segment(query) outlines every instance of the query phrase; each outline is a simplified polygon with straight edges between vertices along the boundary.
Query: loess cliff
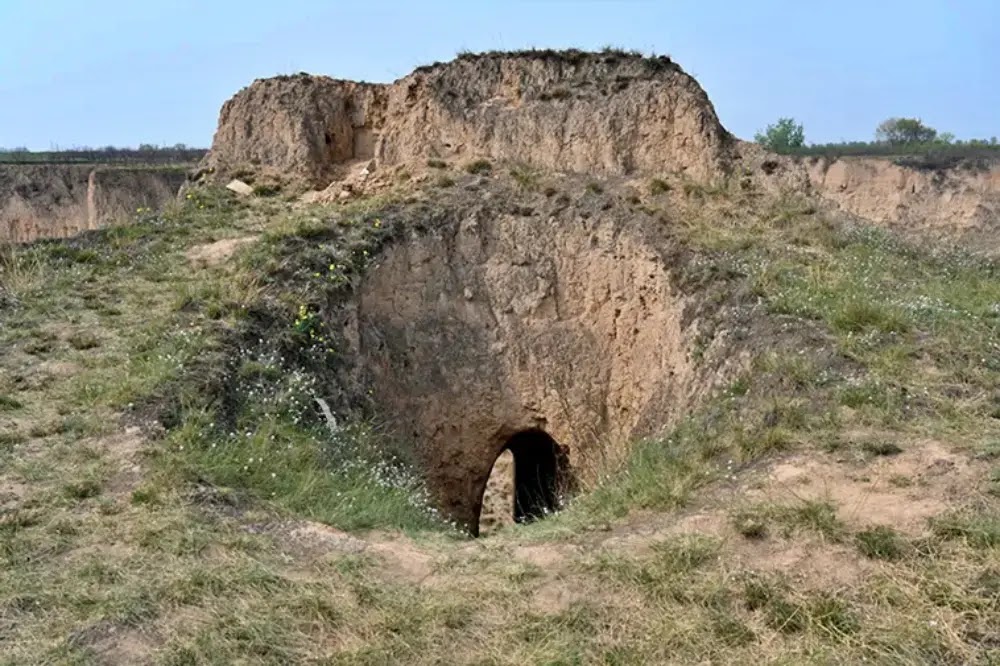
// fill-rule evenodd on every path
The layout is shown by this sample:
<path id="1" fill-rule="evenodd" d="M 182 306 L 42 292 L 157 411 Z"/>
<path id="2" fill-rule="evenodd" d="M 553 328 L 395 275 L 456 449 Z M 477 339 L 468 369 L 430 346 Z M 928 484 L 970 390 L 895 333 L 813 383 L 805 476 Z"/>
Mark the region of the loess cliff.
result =
<path id="1" fill-rule="evenodd" d="M 0 165 L 0 242 L 29 242 L 37 239 L 67 237 L 134 218 L 138 208 L 157 209 L 174 200 L 186 177 L 183 169 L 95 167 L 91 165 Z"/>

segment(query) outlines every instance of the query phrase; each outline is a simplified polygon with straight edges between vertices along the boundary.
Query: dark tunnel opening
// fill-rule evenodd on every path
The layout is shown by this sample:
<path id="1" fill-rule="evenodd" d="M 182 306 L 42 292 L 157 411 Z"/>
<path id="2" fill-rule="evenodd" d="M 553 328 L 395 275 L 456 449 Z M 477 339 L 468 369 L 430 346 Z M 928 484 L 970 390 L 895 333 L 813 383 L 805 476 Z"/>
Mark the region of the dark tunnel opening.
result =
<path id="1" fill-rule="evenodd" d="M 506 520 L 518 523 L 528 523 L 557 511 L 568 488 L 569 473 L 566 453 L 551 436 L 539 429 L 519 431 L 509 439 L 495 461 L 487 494 L 496 493 L 499 487 L 506 498 L 489 497 L 491 507 L 505 507 Z M 496 480 L 498 474 L 507 477 L 506 482 Z"/>
<path id="2" fill-rule="evenodd" d="M 555 441 L 546 433 L 540 430 L 527 430 L 514 435 L 508 442 L 506 449 L 512 453 L 514 460 L 514 521 L 518 523 L 530 522 L 552 513 L 558 509 L 563 482 L 565 463 L 565 456 Z"/>

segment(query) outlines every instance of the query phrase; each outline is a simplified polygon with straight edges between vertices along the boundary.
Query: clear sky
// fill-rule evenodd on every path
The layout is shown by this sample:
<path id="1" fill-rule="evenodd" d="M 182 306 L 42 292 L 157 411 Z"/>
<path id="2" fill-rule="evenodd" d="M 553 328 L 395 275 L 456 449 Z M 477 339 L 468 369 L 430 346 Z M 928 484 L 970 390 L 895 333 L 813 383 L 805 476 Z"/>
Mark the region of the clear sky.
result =
<path id="1" fill-rule="evenodd" d="M 210 144 L 220 104 L 255 78 L 301 71 L 372 81 L 392 81 L 420 65 L 453 57 L 458 51 L 544 47 L 598 48 L 609 45 L 670 55 L 705 87 L 726 127 L 744 139 L 780 116 L 792 116 L 805 124 L 807 142 L 871 138 L 876 124 L 889 116 L 917 116 L 940 131 L 951 131 L 960 138 L 985 138 L 1000 134 L 1000 0 L 843 0 L 819 3 L 809 0 L 615 0 L 458 0 L 364 1 L 280 0 L 0 0 L 0 146 L 42 149 L 83 145 Z"/>

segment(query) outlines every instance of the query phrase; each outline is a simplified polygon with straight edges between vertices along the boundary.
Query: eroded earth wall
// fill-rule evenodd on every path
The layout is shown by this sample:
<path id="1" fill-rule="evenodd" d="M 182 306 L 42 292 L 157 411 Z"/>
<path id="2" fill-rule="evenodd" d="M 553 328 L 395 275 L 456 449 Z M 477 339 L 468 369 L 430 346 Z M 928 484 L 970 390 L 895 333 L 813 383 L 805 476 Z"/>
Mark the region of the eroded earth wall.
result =
<path id="1" fill-rule="evenodd" d="M 669 169 L 707 180 L 724 172 L 732 139 L 719 122 L 708 97 L 698 83 L 667 58 L 646 58 L 620 53 L 528 52 L 463 56 L 451 62 L 422 68 L 389 85 L 366 84 L 308 75 L 286 76 L 256 81 L 225 103 L 206 166 L 223 175 L 258 170 L 301 181 L 318 188 L 326 187 L 347 161 L 374 158 L 379 168 L 431 158 L 486 158 L 515 161 L 569 171 L 618 174 Z"/>
<path id="2" fill-rule="evenodd" d="M 138 208 L 158 209 L 174 200 L 187 175 L 182 169 L 96 167 L 89 165 L 0 165 L 0 241 L 27 242 L 42 238 L 68 237 L 84 231 L 96 229 L 135 217 Z"/>
<path id="3" fill-rule="evenodd" d="M 1000 165 L 984 168 L 966 168 L 923 170 L 898 165 L 888 160 L 868 158 L 844 158 L 839 160 L 813 159 L 805 162 L 810 183 L 819 195 L 849 213 L 868 220 L 911 229 L 958 236 L 971 231 L 996 230 L 1000 219 Z"/>

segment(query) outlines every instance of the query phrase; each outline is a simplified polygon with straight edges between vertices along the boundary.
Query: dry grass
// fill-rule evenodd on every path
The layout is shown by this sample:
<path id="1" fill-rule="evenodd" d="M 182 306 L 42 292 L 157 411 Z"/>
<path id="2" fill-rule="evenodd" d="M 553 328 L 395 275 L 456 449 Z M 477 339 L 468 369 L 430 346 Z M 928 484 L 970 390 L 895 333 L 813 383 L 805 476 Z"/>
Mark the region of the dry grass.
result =
<path id="1" fill-rule="evenodd" d="M 19 252 L 12 246 L 0 243 L 0 291 L 0 296 L 4 292 L 14 298 L 22 298 L 43 284 L 45 277 L 44 265 L 37 254 Z"/>

